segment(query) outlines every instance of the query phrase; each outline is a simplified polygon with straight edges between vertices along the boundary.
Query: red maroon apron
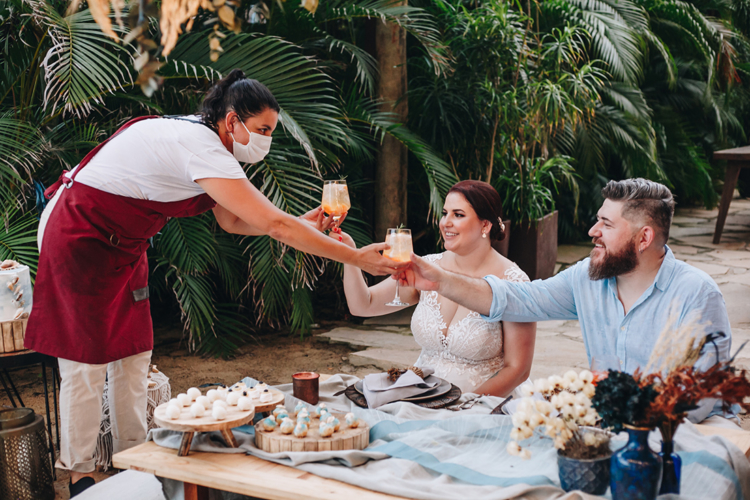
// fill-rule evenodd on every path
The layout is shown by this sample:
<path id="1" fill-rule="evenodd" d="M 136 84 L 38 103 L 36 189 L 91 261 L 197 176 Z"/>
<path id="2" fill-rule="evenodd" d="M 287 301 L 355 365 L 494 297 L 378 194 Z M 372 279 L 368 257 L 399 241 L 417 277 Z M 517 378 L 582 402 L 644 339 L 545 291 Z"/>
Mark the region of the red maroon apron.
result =
<path id="1" fill-rule="evenodd" d="M 200 214 L 214 207 L 216 203 L 206 194 L 175 202 L 159 202 L 137 199 L 111 194 L 75 181 L 75 177 L 87 164 L 104 144 L 131 125 L 143 119 L 159 117 L 147 116 L 131 120 L 87 155 L 71 178 L 61 175 L 60 180 L 46 191 L 47 198 L 51 198 L 62 184 L 66 186 L 52 211 L 45 229 L 34 290 L 34 302 L 26 330 L 25 347 L 44 354 L 90 364 L 103 364 L 153 349 L 153 330 L 148 297 L 148 265 L 146 253 L 150 238 L 156 235 L 171 217 L 186 217 Z"/>

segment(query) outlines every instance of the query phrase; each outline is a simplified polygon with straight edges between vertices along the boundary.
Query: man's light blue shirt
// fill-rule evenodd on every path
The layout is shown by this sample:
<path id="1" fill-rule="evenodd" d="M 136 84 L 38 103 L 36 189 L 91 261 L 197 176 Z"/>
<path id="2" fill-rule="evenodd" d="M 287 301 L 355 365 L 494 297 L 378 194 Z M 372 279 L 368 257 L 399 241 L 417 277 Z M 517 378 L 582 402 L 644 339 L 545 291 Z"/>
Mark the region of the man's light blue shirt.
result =
<path id="1" fill-rule="evenodd" d="M 721 362 L 730 358 L 731 330 L 723 297 L 717 285 L 708 274 L 675 258 L 668 246 L 661 266 L 652 285 L 647 289 L 626 314 L 618 297 L 616 277 L 595 281 L 590 279 L 588 273 L 590 258 L 586 259 L 548 279 L 522 283 L 510 282 L 491 275 L 484 277 L 494 292 L 489 316 L 482 316 L 488 321 L 532 322 L 550 320 L 579 320 L 589 362 L 596 358 L 605 359 L 619 358 L 621 370 L 632 373 L 638 368 L 645 369 L 656 342 L 671 313 L 678 315 L 678 324 L 690 319 L 696 314 L 699 322 L 707 325 L 706 333 L 724 332 L 727 336 L 716 341 L 717 351 L 711 345 L 697 366 L 704 369 L 716 363 L 716 351 Z M 710 414 L 721 414 L 717 406 L 712 412 L 710 406 L 703 411 L 691 412 L 691 420 L 698 422 Z"/>

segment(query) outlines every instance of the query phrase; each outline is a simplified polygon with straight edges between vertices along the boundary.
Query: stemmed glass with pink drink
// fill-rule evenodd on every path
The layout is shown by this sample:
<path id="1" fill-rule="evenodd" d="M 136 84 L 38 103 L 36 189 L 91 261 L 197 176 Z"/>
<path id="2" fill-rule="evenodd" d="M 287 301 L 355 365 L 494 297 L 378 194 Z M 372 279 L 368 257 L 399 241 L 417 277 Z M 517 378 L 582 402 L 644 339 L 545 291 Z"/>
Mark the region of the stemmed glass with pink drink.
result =
<path id="1" fill-rule="evenodd" d="M 383 256 L 387 257 L 397 262 L 410 262 L 410 254 L 413 252 L 411 231 L 409 229 L 391 228 L 387 230 L 385 242 L 391 247 L 383 252 Z M 409 304 L 401 301 L 399 294 L 399 285 L 397 280 L 396 294 L 393 300 L 385 305 L 390 306 L 408 306 Z"/>

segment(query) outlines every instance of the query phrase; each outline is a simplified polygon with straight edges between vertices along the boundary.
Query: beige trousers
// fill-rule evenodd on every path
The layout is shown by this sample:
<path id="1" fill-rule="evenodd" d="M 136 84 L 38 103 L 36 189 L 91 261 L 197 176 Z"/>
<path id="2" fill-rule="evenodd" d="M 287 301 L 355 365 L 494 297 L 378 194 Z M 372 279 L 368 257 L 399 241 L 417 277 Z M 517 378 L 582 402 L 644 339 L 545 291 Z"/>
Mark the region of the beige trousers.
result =
<path id="1" fill-rule="evenodd" d="M 58 358 L 61 379 L 60 392 L 61 435 L 60 456 L 56 464 L 58 468 L 84 473 L 93 472 L 95 468 L 94 456 L 99 433 L 102 408 L 102 400 L 105 378 L 108 382 L 108 394 L 114 454 L 145 442 L 147 430 L 146 416 L 148 383 L 147 374 L 152 352 L 148 351 L 106 364 L 92 365 Z"/>

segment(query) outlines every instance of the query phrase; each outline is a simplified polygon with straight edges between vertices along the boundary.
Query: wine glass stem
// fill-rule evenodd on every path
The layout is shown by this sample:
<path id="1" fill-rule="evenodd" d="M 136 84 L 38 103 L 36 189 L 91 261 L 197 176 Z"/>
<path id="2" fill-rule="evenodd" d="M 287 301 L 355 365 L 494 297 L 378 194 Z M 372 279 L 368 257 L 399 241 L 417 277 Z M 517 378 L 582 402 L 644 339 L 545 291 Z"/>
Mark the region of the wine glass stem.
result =
<path id="1" fill-rule="evenodd" d="M 394 301 L 397 302 L 401 302 L 399 292 L 399 284 L 397 280 L 396 294 L 395 295 Z"/>
<path id="2" fill-rule="evenodd" d="M 334 223 L 334 227 L 338 228 L 339 224 L 339 219 L 340 221 L 341 216 L 334 215 L 333 218 Z"/>

